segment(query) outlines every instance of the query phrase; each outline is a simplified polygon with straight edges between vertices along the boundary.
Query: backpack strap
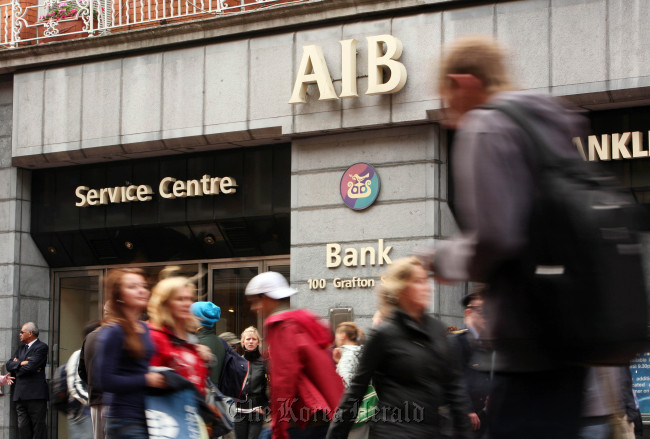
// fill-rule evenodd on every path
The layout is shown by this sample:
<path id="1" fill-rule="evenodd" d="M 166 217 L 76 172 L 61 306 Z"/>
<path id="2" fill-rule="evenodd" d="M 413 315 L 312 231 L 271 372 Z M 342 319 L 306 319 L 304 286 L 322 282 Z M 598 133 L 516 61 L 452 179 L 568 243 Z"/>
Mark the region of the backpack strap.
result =
<path id="1" fill-rule="evenodd" d="M 535 116 L 531 113 L 529 109 L 519 103 L 507 100 L 502 100 L 491 104 L 482 106 L 480 108 L 500 111 L 506 115 L 522 129 L 532 144 L 532 148 L 529 148 L 529 153 L 536 164 L 542 167 L 549 167 L 558 166 L 563 160 L 552 152 L 545 140 L 545 138 L 540 132 L 538 127 L 533 123 Z"/>

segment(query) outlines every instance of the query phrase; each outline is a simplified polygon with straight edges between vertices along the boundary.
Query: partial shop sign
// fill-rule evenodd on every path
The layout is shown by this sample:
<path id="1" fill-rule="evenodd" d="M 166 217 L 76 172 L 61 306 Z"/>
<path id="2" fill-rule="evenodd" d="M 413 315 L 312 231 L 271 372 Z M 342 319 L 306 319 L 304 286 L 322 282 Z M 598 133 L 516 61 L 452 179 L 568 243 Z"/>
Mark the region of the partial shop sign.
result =
<path id="1" fill-rule="evenodd" d="M 633 390 L 638 401 L 640 411 L 645 422 L 650 420 L 650 352 L 646 352 L 639 355 L 631 361 L 630 366 L 633 384 Z"/>

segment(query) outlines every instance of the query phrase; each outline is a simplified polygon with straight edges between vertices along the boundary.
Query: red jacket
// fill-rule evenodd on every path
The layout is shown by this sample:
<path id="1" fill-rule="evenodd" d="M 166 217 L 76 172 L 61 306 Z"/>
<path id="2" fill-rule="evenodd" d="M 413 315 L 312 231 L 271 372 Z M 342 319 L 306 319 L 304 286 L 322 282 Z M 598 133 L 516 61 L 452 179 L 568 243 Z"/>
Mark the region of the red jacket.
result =
<path id="1" fill-rule="evenodd" d="M 271 398 L 272 427 L 273 439 L 288 439 L 287 429 L 292 423 L 304 428 L 308 420 L 316 411 L 322 411 L 331 420 L 344 391 L 343 383 L 336 371 L 330 349 L 333 342 L 333 335 L 329 327 L 316 315 L 306 310 L 292 310 L 272 315 L 265 320 L 268 346 Z"/>
<path id="2" fill-rule="evenodd" d="M 205 384 L 208 373 L 208 368 L 206 364 L 200 357 L 196 349 L 195 345 L 190 343 L 175 336 L 169 328 L 155 329 L 149 324 L 150 336 L 154 346 L 154 352 L 150 362 L 150 366 L 165 366 L 173 369 L 180 375 L 192 382 L 201 393 L 205 394 Z"/>

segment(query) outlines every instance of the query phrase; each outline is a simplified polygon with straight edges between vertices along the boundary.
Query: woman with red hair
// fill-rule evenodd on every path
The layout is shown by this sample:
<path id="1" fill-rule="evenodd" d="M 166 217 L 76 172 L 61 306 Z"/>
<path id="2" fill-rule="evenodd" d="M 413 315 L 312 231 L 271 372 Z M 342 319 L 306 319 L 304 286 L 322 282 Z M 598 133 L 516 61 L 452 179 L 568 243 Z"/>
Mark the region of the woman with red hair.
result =
<path id="1" fill-rule="evenodd" d="M 107 296 L 107 314 L 99 341 L 98 357 L 93 364 L 94 373 L 101 389 L 107 397 L 108 412 L 106 416 L 106 439 L 140 439 L 148 437 L 144 400 L 147 387 L 165 388 L 165 380 L 161 374 L 148 372 L 149 362 L 153 352 L 153 347 L 146 324 L 139 319 L 147 307 L 150 294 L 149 288 L 142 271 L 138 269 L 121 268 L 108 271 L 105 281 L 105 289 Z"/>

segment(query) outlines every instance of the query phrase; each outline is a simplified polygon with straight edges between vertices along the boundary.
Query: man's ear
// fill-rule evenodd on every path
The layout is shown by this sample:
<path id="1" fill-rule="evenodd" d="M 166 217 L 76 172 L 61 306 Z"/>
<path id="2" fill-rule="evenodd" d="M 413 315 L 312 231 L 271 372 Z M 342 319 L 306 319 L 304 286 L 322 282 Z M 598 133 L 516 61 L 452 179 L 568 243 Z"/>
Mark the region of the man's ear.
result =
<path id="1" fill-rule="evenodd" d="M 475 76 L 471 74 L 447 74 L 447 78 L 453 83 L 453 86 L 469 91 L 475 91 L 482 90 L 483 85 L 480 79 Z"/>

